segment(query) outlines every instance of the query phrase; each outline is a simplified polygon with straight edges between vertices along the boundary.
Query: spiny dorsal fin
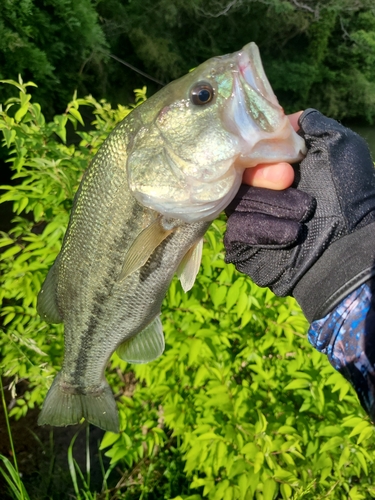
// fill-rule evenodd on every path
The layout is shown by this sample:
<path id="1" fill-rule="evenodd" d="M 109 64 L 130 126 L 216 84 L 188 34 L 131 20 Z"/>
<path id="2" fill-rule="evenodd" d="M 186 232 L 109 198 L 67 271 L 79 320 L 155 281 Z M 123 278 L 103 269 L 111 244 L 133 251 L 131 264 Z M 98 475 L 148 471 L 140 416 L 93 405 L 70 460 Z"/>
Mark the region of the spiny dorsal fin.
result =
<path id="1" fill-rule="evenodd" d="M 143 266 L 147 261 L 154 251 L 162 242 L 169 235 L 177 228 L 173 227 L 169 229 L 164 228 L 162 224 L 162 218 L 158 217 L 137 236 L 126 255 L 123 268 L 119 278 L 119 282 L 123 280 L 135 271 Z"/>
<path id="2" fill-rule="evenodd" d="M 163 353 L 165 346 L 163 331 L 161 321 L 158 315 L 147 327 L 135 336 L 121 344 L 116 351 L 120 358 L 130 363 L 135 363 L 139 364 L 151 362 L 159 357 Z"/>
<path id="3" fill-rule="evenodd" d="M 193 286 L 197 275 L 199 271 L 202 256 L 203 242 L 203 237 L 199 242 L 189 249 L 180 263 L 176 273 L 181 283 L 182 287 L 185 292 L 189 291 Z"/>

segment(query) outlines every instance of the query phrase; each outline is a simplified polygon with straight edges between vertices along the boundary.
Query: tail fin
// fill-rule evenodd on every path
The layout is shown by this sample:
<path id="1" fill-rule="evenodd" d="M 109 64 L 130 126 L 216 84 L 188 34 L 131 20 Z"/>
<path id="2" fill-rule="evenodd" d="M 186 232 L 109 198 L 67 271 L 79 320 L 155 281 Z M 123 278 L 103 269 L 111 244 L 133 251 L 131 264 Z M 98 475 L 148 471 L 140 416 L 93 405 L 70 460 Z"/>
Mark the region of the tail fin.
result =
<path id="1" fill-rule="evenodd" d="M 79 423 L 82 417 L 94 425 L 105 430 L 117 433 L 119 432 L 119 421 L 117 407 L 111 390 L 109 385 L 104 386 L 102 392 L 90 394 L 74 394 L 64 391 L 59 382 L 61 375 L 61 371 L 56 377 L 48 393 L 38 420 L 39 425 L 65 426 Z"/>

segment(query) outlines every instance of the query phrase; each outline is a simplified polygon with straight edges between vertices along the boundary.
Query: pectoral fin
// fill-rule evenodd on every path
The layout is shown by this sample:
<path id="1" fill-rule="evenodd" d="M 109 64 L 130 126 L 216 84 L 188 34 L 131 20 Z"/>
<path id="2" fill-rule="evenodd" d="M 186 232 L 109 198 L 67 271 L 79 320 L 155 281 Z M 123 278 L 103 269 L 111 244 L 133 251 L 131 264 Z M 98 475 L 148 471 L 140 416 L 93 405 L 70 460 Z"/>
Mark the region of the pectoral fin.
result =
<path id="1" fill-rule="evenodd" d="M 162 224 L 162 219 L 160 217 L 155 220 L 140 233 L 134 241 L 129 250 L 126 256 L 123 268 L 118 281 L 122 281 L 132 273 L 143 266 L 147 261 L 154 251 L 162 242 L 166 238 L 175 230 L 175 227 L 169 229 L 165 229 Z"/>
<path id="2" fill-rule="evenodd" d="M 151 362 L 159 357 L 163 353 L 165 346 L 163 331 L 161 321 L 158 315 L 147 327 L 138 334 L 129 340 L 122 343 L 116 351 L 120 358 L 130 363 L 135 363 L 139 364 Z"/>
<path id="3" fill-rule="evenodd" d="M 192 247 L 191 247 L 182 260 L 177 270 L 177 275 L 181 283 L 182 287 L 185 292 L 189 291 L 193 286 L 197 275 L 199 271 L 202 255 L 203 243 L 203 239 L 200 239 L 198 243 Z"/>

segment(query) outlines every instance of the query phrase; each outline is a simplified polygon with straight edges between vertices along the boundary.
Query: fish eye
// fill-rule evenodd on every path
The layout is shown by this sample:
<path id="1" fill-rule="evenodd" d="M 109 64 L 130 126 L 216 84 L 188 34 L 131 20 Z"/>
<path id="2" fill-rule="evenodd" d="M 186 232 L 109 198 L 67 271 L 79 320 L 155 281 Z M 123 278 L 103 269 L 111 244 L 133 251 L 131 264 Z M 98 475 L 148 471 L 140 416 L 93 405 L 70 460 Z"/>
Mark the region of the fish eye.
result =
<path id="1" fill-rule="evenodd" d="M 198 82 L 192 89 L 190 93 L 191 100 L 193 104 L 198 105 L 203 105 L 208 103 L 213 100 L 214 94 L 214 90 L 212 86 L 208 83 L 204 82 Z"/>

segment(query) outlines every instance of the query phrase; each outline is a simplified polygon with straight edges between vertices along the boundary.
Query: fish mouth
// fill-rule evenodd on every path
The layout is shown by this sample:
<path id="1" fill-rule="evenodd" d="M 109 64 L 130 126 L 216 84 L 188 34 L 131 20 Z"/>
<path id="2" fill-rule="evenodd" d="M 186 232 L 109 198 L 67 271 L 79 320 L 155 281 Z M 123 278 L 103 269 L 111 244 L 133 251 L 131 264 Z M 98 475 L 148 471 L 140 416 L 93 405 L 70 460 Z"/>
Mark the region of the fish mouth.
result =
<path id="1" fill-rule="evenodd" d="M 280 107 L 276 96 L 274 93 L 264 70 L 260 55 L 259 49 L 254 42 L 249 42 L 242 50 L 238 52 L 238 66 L 243 80 L 267 100 L 278 108 Z"/>
<path id="2" fill-rule="evenodd" d="M 251 42 L 235 55 L 236 61 L 236 67 L 233 73 L 233 89 L 231 98 L 228 102 L 223 114 L 223 122 L 225 127 L 239 138 L 240 152 L 236 162 L 246 168 L 254 166 L 260 163 L 272 163 L 284 161 L 291 163 L 300 162 L 307 152 L 303 139 L 295 132 L 278 101 L 266 76 L 260 56 L 259 49 L 255 43 Z"/>

